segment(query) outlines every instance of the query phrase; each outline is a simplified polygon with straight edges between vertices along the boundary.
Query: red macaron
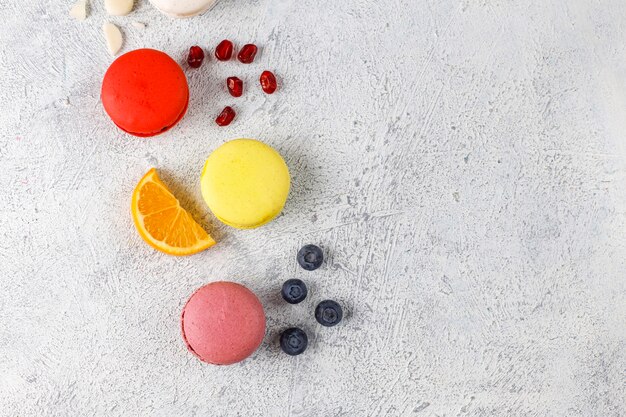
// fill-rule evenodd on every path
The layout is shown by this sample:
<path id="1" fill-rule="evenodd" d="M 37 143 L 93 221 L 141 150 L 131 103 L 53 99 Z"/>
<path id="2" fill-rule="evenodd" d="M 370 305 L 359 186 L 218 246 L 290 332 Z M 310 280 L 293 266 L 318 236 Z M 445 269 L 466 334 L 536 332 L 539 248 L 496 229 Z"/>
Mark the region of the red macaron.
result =
<path id="1" fill-rule="evenodd" d="M 127 53 L 121 56 L 114 61 L 106 72 L 102 83 L 101 98 L 105 111 L 116 125 L 124 131 L 135 136 L 146 137 L 157 135 L 170 129 L 183 117 L 187 110 L 189 98 L 189 90 L 186 77 L 180 65 L 164 52 L 151 49 L 139 49 Z"/>
<path id="2" fill-rule="evenodd" d="M 239 362 L 250 356 L 260 345 L 264 337 L 266 324 L 264 311 L 261 303 L 255 294 L 244 286 L 233 282 L 220 281 L 211 283 L 198 289 L 190 298 L 184 308 L 181 317 L 182 336 L 189 350 L 201 360 L 208 363 L 218 365 L 227 365 Z"/>

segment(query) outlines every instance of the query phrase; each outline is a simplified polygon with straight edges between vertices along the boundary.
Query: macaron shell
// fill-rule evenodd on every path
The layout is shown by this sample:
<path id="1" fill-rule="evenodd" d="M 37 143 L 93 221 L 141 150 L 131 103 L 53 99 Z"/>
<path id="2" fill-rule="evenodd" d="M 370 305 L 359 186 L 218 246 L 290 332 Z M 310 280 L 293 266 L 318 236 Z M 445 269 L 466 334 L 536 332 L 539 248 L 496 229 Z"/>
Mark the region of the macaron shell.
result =
<path id="1" fill-rule="evenodd" d="M 189 18 L 203 13 L 210 9 L 218 0 L 150 0 L 153 6 L 163 13 L 171 17 L 178 18 Z"/>
<path id="2" fill-rule="evenodd" d="M 181 68 L 173 59 L 163 52 L 151 49 L 138 49 L 122 55 L 113 62 L 107 71 L 103 80 L 101 96 L 105 110 L 115 124 L 121 129 L 128 133 L 141 137 L 153 136 L 167 131 L 183 117 L 187 109 L 189 98 L 189 90 L 185 75 Z"/>
<path id="3" fill-rule="evenodd" d="M 127 133 L 139 137 L 150 137 L 154 136 L 158 134 L 164 133 L 171 129 L 173 127 L 183 118 L 187 111 L 188 107 L 188 103 L 187 101 L 183 110 L 176 121 L 169 126 L 161 129 L 158 133 L 151 133 L 147 134 L 132 132 L 127 131 L 116 123 L 116 126 Z"/>
<path id="4" fill-rule="evenodd" d="M 206 161 L 201 177 L 201 187 L 203 198 L 216 217 L 225 224 L 242 229 L 255 228 L 267 223 L 273 219 L 282 211 L 290 189 L 290 179 L 288 167 L 279 153 L 269 146 L 259 141 L 251 139 L 238 139 L 226 143 L 215 150 Z"/>
<path id="5" fill-rule="evenodd" d="M 197 290 L 190 298 L 183 310 L 181 318 L 182 335 L 189 350 L 201 360 L 205 362 L 217 365 L 227 365 L 239 362 L 250 356 L 260 345 L 264 337 L 266 321 L 262 305 L 254 293 L 242 285 L 231 282 L 219 281 L 207 285 Z"/>

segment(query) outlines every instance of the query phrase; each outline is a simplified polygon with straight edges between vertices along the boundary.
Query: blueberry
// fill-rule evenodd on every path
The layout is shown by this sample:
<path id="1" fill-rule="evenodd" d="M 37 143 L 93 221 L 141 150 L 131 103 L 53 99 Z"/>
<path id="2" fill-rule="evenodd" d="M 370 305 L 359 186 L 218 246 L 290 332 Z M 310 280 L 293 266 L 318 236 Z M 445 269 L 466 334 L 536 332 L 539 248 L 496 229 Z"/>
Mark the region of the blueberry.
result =
<path id="1" fill-rule="evenodd" d="M 308 338 L 305 332 L 299 328 L 289 328 L 283 331 L 280 337 L 280 345 L 282 350 L 289 355 L 293 356 L 298 355 L 302 353 L 306 350 L 308 343 Z"/>
<path id="2" fill-rule="evenodd" d="M 302 280 L 296 279 L 289 279 L 283 284 L 281 293 L 284 300 L 291 304 L 298 304 L 306 298 L 307 294 L 307 288 L 305 284 Z"/>
<path id="3" fill-rule="evenodd" d="M 321 265 L 323 261 L 323 254 L 321 249 L 317 246 L 310 244 L 306 245 L 300 249 L 297 255 L 297 260 L 301 267 L 305 269 L 310 271 L 318 269 Z"/>
<path id="4" fill-rule="evenodd" d="M 327 327 L 331 327 L 336 325 L 341 321 L 343 316 L 343 312 L 341 306 L 337 302 L 330 300 L 324 300 L 318 304 L 315 310 L 315 317 L 318 322 L 322 325 Z"/>

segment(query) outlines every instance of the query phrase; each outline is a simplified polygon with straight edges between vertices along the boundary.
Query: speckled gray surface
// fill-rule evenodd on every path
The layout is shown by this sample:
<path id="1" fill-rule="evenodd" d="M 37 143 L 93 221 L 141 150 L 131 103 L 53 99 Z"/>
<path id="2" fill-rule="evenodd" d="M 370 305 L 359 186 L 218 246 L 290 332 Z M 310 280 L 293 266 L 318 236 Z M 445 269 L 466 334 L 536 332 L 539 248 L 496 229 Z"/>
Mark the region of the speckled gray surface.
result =
<path id="1" fill-rule="evenodd" d="M 93 0 L 89 19 L 81 23 L 68 19 L 70 2 L 3 0 L 0 6 L 0 162 L 0 416 L 583 416 L 624 417 L 626 410 L 626 3 L 622 0 L 589 1 L 425 0 L 347 1 L 225 0 L 201 18 L 179 21 L 161 16 L 144 0 L 130 17 L 113 19 L 127 36 L 123 50 L 154 46 L 179 58 L 192 43 L 214 46 L 222 37 L 263 46 L 255 65 L 209 63 L 198 71 L 188 71 L 192 96 L 188 115 L 176 129 L 156 139 L 135 139 L 118 132 L 105 117 L 99 101 L 99 82 L 110 61 L 99 28 L 106 18 L 100 1 Z M 285 157 L 293 175 L 293 190 L 282 217 L 261 229 L 240 232 L 218 224 L 202 204 L 198 178 L 205 156 L 225 140 L 241 136 L 258 138 L 275 146 Z M 258 293 L 268 312 L 268 332 L 261 349 L 247 361 L 229 368 L 203 365 L 187 352 L 179 334 L 179 312 L 189 294 L 200 285 L 218 279 L 238 280 Z M 188 207 L 221 242 L 201 255 L 180 259 L 158 254 L 141 241 L 131 223 L 128 206 L 134 184 L 153 165 Z M 289 325 L 302 325 L 311 335 L 310 350 L 295 359 L 280 353 L 275 342 L 279 331 Z M 348 313 L 344 324 L 330 330 L 316 325 L 311 312 L 316 301 L 329 297 L 341 300 Z M 329 260 L 323 269 L 313 273 L 300 270 L 293 258 L 304 243 L 322 244 Z M 282 280 L 295 277 L 307 280 L 311 295 L 302 305 L 290 306 L 278 300 Z M 268 97 L 253 87 L 260 71 L 273 68 L 282 81 L 279 93 Z M 232 100 L 221 81 L 232 74 L 251 82 L 244 98 Z M 235 103 L 240 117 L 228 128 L 217 128 L 212 121 L 223 105 Z M 148 24 L 144 32 L 131 27 L 133 19 Z"/>

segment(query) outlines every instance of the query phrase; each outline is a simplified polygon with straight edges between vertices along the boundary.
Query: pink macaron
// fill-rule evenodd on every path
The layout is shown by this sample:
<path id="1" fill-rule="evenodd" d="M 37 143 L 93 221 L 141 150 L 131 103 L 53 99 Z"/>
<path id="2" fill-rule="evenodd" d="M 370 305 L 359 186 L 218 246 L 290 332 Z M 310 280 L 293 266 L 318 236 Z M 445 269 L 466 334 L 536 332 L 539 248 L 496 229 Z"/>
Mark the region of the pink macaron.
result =
<path id="1" fill-rule="evenodd" d="M 232 282 L 219 281 L 211 283 L 200 288 L 191 296 L 183 309 L 181 317 L 182 336 L 189 350 L 201 360 L 208 363 L 218 365 L 227 365 L 239 362 L 250 356 L 260 345 L 264 337 L 266 322 L 263 307 L 256 295 L 243 285 Z"/>

